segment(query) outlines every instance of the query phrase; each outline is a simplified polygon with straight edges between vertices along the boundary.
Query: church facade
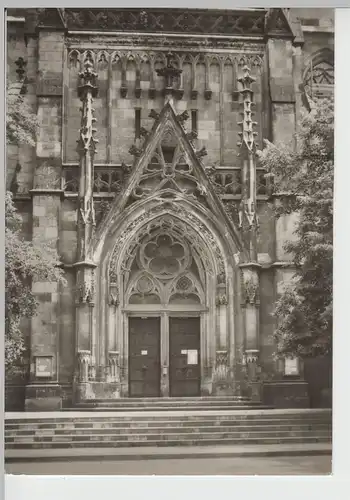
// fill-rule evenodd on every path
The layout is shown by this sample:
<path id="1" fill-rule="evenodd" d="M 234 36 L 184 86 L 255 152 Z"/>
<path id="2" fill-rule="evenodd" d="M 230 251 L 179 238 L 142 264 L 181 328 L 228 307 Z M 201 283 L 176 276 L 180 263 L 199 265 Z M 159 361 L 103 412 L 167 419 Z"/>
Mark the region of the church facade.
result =
<path id="1" fill-rule="evenodd" d="M 276 406 L 308 407 L 313 394 L 320 394 L 328 384 L 314 376 L 320 365 L 307 366 L 298 360 L 275 361 L 273 305 L 282 287 L 293 274 L 293 266 L 283 244 L 293 236 L 294 216 L 274 218 L 272 205 L 279 202 L 261 169 L 256 151 L 263 147 L 263 139 L 293 144 L 301 112 L 311 98 L 333 92 L 333 22 L 331 9 L 247 9 L 230 11 L 159 9 L 9 9 L 7 15 L 8 49 L 8 75 L 39 116 L 40 127 L 35 148 L 26 145 L 8 146 L 7 182 L 23 220 L 23 237 L 52 245 L 59 253 L 66 284 L 35 282 L 33 288 L 39 302 L 38 315 L 24 323 L 28 342 L 28 363 L 23 377 L 6 383 L 8 408 L 57 409 L 81 402 L 133 397 L 142 398 L 221 396 L 247 397 Z"/>

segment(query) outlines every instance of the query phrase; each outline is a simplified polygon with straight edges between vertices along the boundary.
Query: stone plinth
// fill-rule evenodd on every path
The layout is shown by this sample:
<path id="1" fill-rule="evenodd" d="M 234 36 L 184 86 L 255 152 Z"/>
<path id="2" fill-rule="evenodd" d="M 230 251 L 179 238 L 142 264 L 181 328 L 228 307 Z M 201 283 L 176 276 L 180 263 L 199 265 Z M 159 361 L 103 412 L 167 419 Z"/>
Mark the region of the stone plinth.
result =
<path id="1" fill-rule="evenodd" d="M 120 398 L 120 383 L 114 382 L 101 382 L 89 381 L 91 382 L 78 383 L 76 384 L 75 393 L 75 399 L 77 403 L 81 403 L 87 400 L 96 399 L 112 400 Z"/>
<path id="2" fill-rule="evenodd" d="M 31 384 L 26 386 L 25 393 L 25 411 L 56 411 L 62 409 L 62 400 L 61 389 L 60 385 L 56 384 Z"/>
<path id="3" fill-rule="evenodd" d="M 264 382 L 263 387 L 263 404 L 277 408 L 309 408 L 310 406 L 308 387 L 308 383 L 301 380 L 287 380 L 289 381 L 279 380 L 281 381 Z"/>

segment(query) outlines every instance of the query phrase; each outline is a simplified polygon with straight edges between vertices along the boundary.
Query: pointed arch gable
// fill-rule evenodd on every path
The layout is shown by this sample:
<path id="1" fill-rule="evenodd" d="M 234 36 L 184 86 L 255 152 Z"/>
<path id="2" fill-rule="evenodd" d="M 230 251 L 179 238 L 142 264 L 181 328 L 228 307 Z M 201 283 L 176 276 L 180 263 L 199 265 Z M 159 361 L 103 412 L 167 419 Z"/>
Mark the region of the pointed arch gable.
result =
<path id="1" fill-rule="evenodd" d="M 220 200 L 211 183 L 188 135 L 182 125 L 183 117 L 176 114 L 171 102 L 167 102 L 155 122 L 151 131 L 145 138 L 141 154 L 135 158 L 134 165 L 127 186 L 115 199 L 111 206 L 108 214 L 96 232 L 91 244 L 89 253 L 92 259 L 101 252 L 101 242 L 105 240 L 111 228 L 118 224 L 118 219 L 126 216 L 126 211 L 132 209 L 137 210 L 138 200 L 131 199 L 139 184 L 146 174 L 156 179 L 158 166 L 154 168 L 154 172 L 147 172 L 148 165 L 156 158 L 159 165 L 162 161 L 162 153 L 159 149 L 163 136 L 169 132 L 176 140 L 172 166 L 174 167 L 159 183 L 163 194 L 173 199 L 177 197 L 183 203 L 188 194 L 175 175 L 180 175 L 182 179 L 193 183 L 194 190 L 196 186 L 198 193 L 190 193 L 190 197 L 194 198 L 194 194 L 201 199 L 201 203 L 193 199 L 193 204 L 204 205 L 207 217 L 210 213 L 214 215 L 217 221 L 223 221 L 223 232 L 230 234 L 233 240 L 233 247 L 246 258 L 248 254 L 238 229 L 228 217 Z M 159 189 L 151 190 L 142 198 L 149 199 L 159 194 Z M 187 162 L 176 169 L 176 161 L 180 162 L 184 160 Z"/>

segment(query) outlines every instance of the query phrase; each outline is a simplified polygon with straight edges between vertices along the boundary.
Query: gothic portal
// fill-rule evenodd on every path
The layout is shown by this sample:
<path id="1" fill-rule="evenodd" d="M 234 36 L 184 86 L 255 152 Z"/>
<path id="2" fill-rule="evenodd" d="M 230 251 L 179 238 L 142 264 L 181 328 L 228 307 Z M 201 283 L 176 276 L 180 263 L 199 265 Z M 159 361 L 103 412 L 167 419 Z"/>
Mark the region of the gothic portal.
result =
<path id="1" fill-rule="evenodd" d="M 251 398 L 273 406 L 309 406 L 309 394 L 320 401 L 325 382 L 323 364 L 310 368 L 296 360 L 275 361 L 273 335 L 277 320 L 271 315 L 281 287 L 293 276 L 293 264 L 283 245 L 293 236 L 294 214 L 275 219 L 273 207 L 284 193 L 274 193 L 256 154 L 266 140 L 290 144 L 299 126 L 301 110 L 310 106 L 311 100 L 332 93 L 334 77 L 333 58 L 333 10 L 322 9 L 317 20 L 313 9 L 249 9 L 228 11 L 192 9 L 121 9 L 8 9 L 8 75 L 11 94 L 23 95 L 38 117 L 40 126 L 35 145 L 8 146 L 7 186 L 23 219 L 23 237 L 47 243 L 58 252 L 67 285 L 39 281 L 32 284 L 39 303 L 37 316 L 22 322 L 28 348 L 26 361 L 20 374 L 6 383 L 8 409 L 54 409 L 107 399 L 130 398 L 219 396 Z"/>

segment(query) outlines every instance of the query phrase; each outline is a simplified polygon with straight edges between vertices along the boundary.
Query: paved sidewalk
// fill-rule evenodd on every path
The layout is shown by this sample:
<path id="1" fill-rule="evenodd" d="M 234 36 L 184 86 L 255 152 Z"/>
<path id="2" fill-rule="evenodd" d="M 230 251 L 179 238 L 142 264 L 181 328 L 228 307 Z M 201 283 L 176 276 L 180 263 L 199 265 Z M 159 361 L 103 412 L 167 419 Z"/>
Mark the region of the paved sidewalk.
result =
<path id="1" fill-rule="evenodd" d="M 55 449 L 43 449 L 5 450 L 5 462 L 47 461 L 86 460 L 139 460 L 185 458 L 211 458 L 234 457 L 281 457 L 323 455 L 332 455 L 332 445 L 327 443 L 301 444 L 295 444 L 265 445 L 251 445 L 233 446 L 229 445 L 221 446 L 215 446 L 157 447 L 106 448 L 75 448 Z"/>

